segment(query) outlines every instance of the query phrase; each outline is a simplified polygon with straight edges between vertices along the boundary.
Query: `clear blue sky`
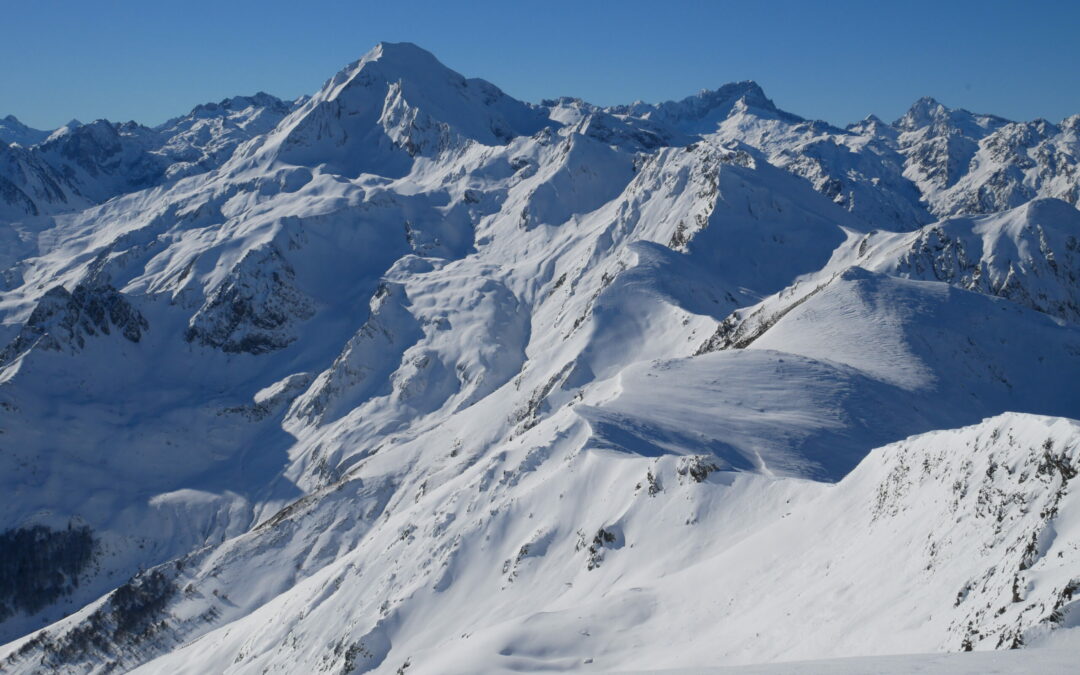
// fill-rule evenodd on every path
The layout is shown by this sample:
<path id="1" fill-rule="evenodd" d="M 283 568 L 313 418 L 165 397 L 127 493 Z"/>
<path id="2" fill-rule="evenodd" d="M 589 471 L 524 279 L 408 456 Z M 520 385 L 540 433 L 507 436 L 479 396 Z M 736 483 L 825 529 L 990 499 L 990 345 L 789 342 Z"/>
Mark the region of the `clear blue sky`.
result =
<path id="1" fill-rule="evenodd" d="M 328 77 L 382 40 L 416 42 L 463 75 L 487 78 L 512 95 L 531 101 L 562 95 L 578 96 L 600 104 L 675 99 L 734 80 L 755 79 L 779 106 L 798 114 L 844 124 L 874 113 L 891 121 L 920 96 L 932 95 L 946 104 L 1023 120 L 1042 116 L 1055 121 L 1080 111 L 1080 2 L 1027 0 L 844 2 L 629 0 L 614 2 L 443 1 L 183 0 L 173 2 L 114 0 L 0 0 L 4 30 L 0 45 L 0 116 L 11 113 L 32 126 L 52 129 L 71 118 L 158 123 L 206 101 L 263 90 L 287 99 L 316 90 Z"/>

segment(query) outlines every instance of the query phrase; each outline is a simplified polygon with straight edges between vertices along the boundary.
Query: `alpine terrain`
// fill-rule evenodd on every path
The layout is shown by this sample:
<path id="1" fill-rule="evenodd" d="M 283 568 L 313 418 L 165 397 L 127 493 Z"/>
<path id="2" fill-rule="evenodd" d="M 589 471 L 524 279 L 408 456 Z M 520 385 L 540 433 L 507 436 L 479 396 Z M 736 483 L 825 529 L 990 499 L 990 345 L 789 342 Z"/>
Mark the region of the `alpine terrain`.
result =
<path id="1" fill-rule="evenodd" d="M 444 673 L 582 671 L 752 672 L 1067 672 L 1080 657 L 1080 118 L 1015 122 L 921 99 L 892 124 L 871 116 L 844 129 L 779 110 L 755 82 L 735 82 L 674 102 L 600 107 L 572 98 L 522 103 L 484 80 L 464 78 L 413 44 L 380 44 L 309 97 L 286 102 L 264 93 L 202 105 L 157 127 L 97 120 L 39 132 L 10 116 L 0 120 L 0 671 L 7 673 Z"/>

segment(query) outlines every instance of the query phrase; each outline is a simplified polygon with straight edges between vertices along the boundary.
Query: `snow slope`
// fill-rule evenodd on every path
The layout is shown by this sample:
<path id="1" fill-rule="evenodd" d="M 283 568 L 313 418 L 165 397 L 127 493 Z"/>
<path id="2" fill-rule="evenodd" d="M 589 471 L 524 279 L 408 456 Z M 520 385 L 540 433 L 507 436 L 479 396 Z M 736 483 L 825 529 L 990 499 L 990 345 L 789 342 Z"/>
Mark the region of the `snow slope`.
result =
<path id="1" fill-rule="evenodd" d="M 692 673 L 703 675 L 723 675 L 734 672 L 750 675 L 834 675 L 860 675 L 873 672 L 878 675 L 904 675 L 912 673 L 931 675 L 982 675 L 1068 672 L 1075 664 L 1077 653 L 1066 649 L 1039 649 L 1035 650 L 972 653 L 960 653 L 831 659 L 748 666 L 642 671 L 622 671 L 639 675 L 688 675 Z"/>
<path id="2" fill-rule="evenodd" d="M 536 449 L 426 478 L 427 487 L 406 500 L 395 499 L 384 472 L 392 462 L 370 462 L 321 496 L 304 501 L 252 532 L 154 571 L 134 582 L 134 607 L 109 597 L 31 641 L 11 645 L 26 652 L 64 655 L 46 663 L 84 668 L 102 659 L 133 665 L 129 658 L 188 641 L 192 645 L 146 665 L 146 672 L 218 672 L 356 667 L 393 670 L 408 661 L 415 672 L 464 672 L 561 668 L 613 670 L 745 662 L 1039 644 L 1054 626 L 1072 627 L 1077 545 L 1073 501 L 1078 428 L 1074 421 L 1010 414 L 965 429 L 921 435 L 875 451 L 838 485 L 718 471 L 668 458 L 655 460 L 593 450 L 569 453 L 555 462 L 537 460 Z M 8 663 L 15 670 L 38 663 L 16 654 Z M 100 630 L 120 639 L 100 641 Z"/>
<path id="3" fill-rule="evenodd" d="M 923 101 L 894 126 L 871 119 L 843 130 L 780 111 L 753 82 L 736 83 L 677 102 L 600 108 L 571 98 L 530 105 L 450 70 L 414 44 L 382 44 L 291 105 L 264 94 L 208 104 L 159 127 L 72 123 L 32 147 L 0 146 L 12 191 L 0 193 L 3 276 L 0 286 L 0 490 L 0 541 L 12 552 L 0 573 L 0 652 L 7 670 L 191 672 L 625 670 L 1074 643 L 1075 509 L 1069 482 L 1076 470 L 1080 330 L 1075 326 L 1078 214 L 1067 201 L 1037 198 L 988 215 L 957 216 L 941 195 L 962 165 L 934 139 L 961 135 L 977 146 L 1010 125 Z"/>

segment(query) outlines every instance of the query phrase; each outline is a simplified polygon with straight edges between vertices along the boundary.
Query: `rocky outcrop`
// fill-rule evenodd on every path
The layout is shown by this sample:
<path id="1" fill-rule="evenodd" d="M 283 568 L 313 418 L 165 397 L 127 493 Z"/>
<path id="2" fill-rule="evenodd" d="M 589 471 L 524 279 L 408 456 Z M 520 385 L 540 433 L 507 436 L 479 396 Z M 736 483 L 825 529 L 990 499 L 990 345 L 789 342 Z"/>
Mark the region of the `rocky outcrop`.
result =
<path id="1" fill-rule="evenodd" d="M 313 301 L 294 286 L 295 272 L 276 247 L 271 245 L 249 251 L 232 270 L 227 278 L 217 287 L 191 320 L 186 335 L 187 341 L 219 349 L 228 353 L 262 354 L 284 348 L 297 339 L 291 328 L 314 315 Z"/>
<path id="2" fill-rule="evenodd" d="M 32 348 L 59 351 L 79 351 L 86 345 L 86 338 L 116 333 L 131 342 L 137 343 L 149 326 L 148 322 L 123 294 L 110 285 L 89 285 L 80 283 L 70 292 L 60 285 L 45 293 L 16 337 L 0 354 L 0 362 L 9 363 Z"/>

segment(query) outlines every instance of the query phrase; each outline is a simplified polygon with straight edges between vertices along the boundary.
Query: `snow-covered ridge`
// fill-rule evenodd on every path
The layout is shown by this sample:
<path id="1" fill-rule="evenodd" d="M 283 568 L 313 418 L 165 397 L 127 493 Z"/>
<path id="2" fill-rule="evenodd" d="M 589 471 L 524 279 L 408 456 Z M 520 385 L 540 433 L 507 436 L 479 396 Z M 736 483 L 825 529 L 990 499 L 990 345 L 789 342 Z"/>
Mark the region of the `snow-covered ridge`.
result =
<path id="1" fill-rule="evenodd" d="M 37 144 L 0 146 L 0 492 L 0 537 L 16 554 L 0 560 L 0 669 L 83 672 L 144 667 L 148 672 L 616 670 L 1068 643 L 1073 639 L 1074 490 L 1080 367 L 1080 214 L 1069 199 L 1076 123 L 1013 123 L 921 101 L 895 125 L 871 117 L 844 130 L 782 112 L 750 81 L 673 102 L 601 108 L 573 98 L 524 104 L 485 81 L 461 77 L 414 44 L 382 44 L 295 103 L 260 94 L 204 105 L 159 127 L 74 122 Z M 5 563 L 34 558 L 43 575 Z"/>
<path id="2" fill-rule="evenodd" d="M 100 119 L 85 125 L 76 119 L 51 132 L 39 132 L 26 127 L 10 116 L 0 123 L 0 218 L 19 220 L 29 217 L 75 211 L 123 194 L 211 170 L 222 164 L 240 144 L 270 131 L 294 106 L 263 92 L 251 97 L 235 97 L 221 102 L 200 105 L 186 115 L 172 119 L 152 129 L 134 122 L 115 123 Z"/>

